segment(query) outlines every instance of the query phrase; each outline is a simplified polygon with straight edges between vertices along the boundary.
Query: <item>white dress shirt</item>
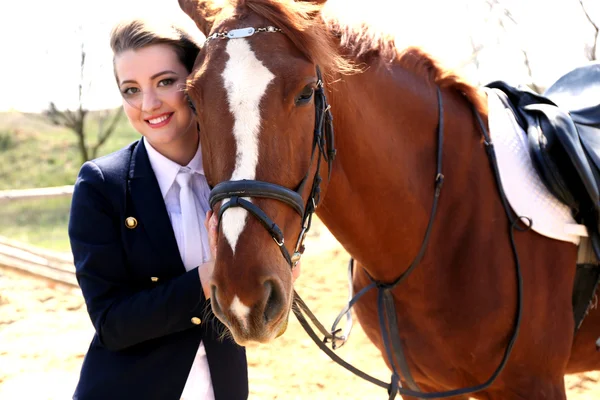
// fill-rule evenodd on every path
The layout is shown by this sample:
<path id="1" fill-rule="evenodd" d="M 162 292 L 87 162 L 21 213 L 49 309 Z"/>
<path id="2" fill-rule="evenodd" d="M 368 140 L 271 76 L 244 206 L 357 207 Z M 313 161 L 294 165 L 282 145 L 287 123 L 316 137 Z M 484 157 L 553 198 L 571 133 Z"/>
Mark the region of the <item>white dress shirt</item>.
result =
<path id="1" fill-rule="evenodd" d="M 207 232 L 204 226 L 205 213 L 210 209 L 208 199 L 210 191 L 203 171 L 201 149 L 199 144 L 196 154 L 187 166 L 182 166 L 167 158 L 154 149 L 146 139 L 142 139 L 148 154 L 150 163 L 158 182 L 174 232 L 180 254 L 183 258 L 184 251 L 183 224 L 179 199 L 180 186 L 175 179 L 180 170 L 185 167 L 189 168 L 193 173 L 192 182 L 193 191 L 196 196 L 197 205 L 202 209 L 202 214 L 198 216 L 201 229 L 202 247 L 202 263 L 209 261 L 211 257 Z M 204 346 L 201 342 L 181 397 L 182 400 L 213 400 L 214 396 L 208 363 Z"/>

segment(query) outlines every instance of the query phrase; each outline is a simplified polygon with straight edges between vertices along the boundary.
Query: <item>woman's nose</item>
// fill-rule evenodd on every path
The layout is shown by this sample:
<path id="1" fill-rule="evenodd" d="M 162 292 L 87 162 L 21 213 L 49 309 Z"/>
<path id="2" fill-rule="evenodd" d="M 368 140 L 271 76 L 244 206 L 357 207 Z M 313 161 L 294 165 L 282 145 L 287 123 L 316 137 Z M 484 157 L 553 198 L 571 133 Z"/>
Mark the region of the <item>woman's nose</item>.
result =
<path id="1" fill-rule="evenodd" d="M 162 101 L 161 100 L 154 91 L 149 90 L 149 91 L 144 92 L 142 100 L 142 105 L 141 109 L 146 112 L 151 111 L 158 109 L 162 105 Z"/>

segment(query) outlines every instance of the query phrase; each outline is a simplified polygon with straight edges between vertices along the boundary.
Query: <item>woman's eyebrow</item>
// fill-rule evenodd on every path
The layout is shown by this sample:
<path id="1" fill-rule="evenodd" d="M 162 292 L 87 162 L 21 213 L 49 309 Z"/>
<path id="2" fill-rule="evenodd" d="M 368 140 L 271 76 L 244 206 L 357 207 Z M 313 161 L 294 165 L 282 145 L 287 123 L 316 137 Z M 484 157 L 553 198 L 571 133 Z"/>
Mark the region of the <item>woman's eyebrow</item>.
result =
<path id="1" fill-rule="evenodd" d="M 178 74 L 174 71 L 170 70 L 166 70 L 157 73 L 151 76 L 150 79 L 153 80 L 162 75 L 169 74 Z M 123 80 L 120 85 L 122 85 L 126 83 L 138 83 L 134 80 Z"/>

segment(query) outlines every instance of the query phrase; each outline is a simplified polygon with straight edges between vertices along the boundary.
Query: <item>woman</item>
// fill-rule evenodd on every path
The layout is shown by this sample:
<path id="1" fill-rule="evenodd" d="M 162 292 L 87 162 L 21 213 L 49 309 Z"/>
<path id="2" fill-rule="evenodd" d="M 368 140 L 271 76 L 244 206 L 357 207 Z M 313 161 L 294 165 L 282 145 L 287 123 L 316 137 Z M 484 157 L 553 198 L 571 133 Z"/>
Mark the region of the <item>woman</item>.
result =
<path id="1" fill-rule="evenodd" d="M 116 25 L 111 34 L 115 77 L 123 98 L 123 106 L 130 123 L 144 137 L 126 148 L 83 165 L 75 185 L 70 216 L 69 233 L 79 283 L 96 332 L 84 361 L 74 399 L 162 399 L 246 399 L 248 394 L 246 351 L 229 339 L 220 338 L 224 328 L 215 318 L 203 319 L 210 307 L 207 302 L 212 264 L 210 247 L 216 244 L 216 225 L 213 220 L 209 241 L 206 225 L 198 220 L 209 211 L 208 199 L 209 189 L 203 173 L 199 136 L 193 114 L 182 89 L 199 50 L 187 34 L 175 27 L 157 29 L 138 20 Z"/>

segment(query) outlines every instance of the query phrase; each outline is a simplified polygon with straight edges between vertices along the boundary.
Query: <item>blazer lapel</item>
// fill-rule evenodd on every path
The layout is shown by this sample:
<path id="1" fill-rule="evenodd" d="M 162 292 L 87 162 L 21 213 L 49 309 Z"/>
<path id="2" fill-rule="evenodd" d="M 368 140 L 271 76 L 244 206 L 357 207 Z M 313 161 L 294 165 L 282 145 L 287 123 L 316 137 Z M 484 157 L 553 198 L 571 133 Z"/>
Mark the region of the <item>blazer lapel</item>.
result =
<path id="1" fill-rule="evenodd" d="M 185 268 L 181 259 L 178 247 L 165 204 L 155 175 L 153 171 L 143 142 L 140 140 L 133 151 L 128 178 L 128 184 L 132 202 L 138 215 L 138 223 L 142 225 L 150 240 L 153 247 L 167 264 L 175 266 L 179 269 L 181 273 L 185 272 Z"/>

